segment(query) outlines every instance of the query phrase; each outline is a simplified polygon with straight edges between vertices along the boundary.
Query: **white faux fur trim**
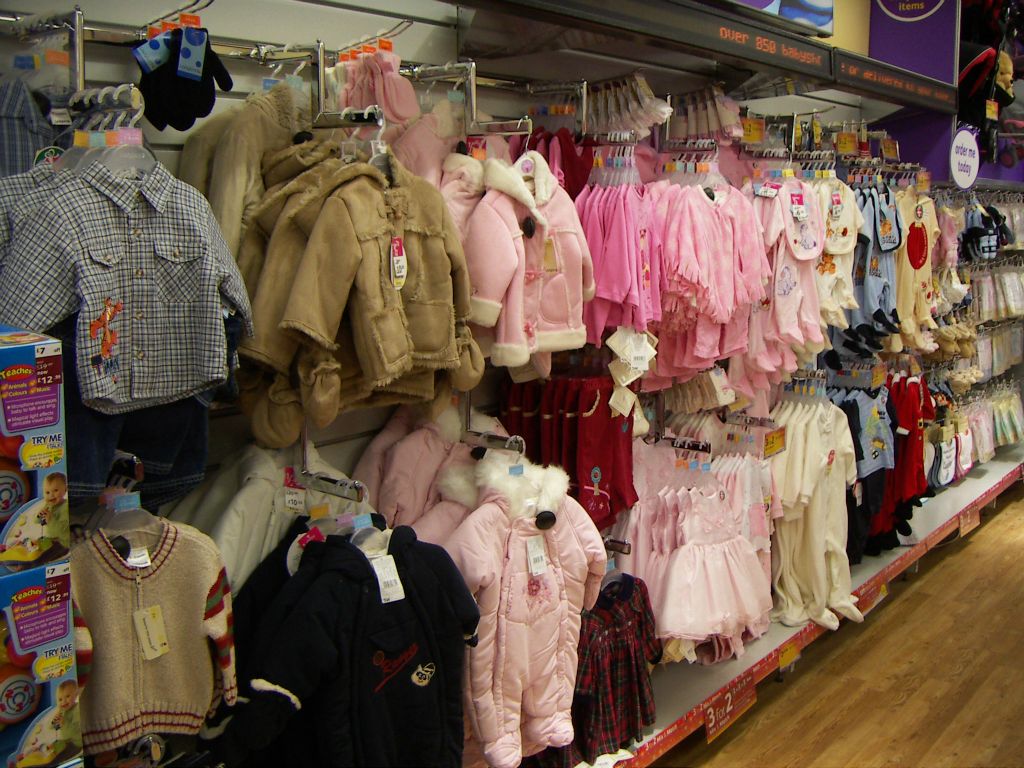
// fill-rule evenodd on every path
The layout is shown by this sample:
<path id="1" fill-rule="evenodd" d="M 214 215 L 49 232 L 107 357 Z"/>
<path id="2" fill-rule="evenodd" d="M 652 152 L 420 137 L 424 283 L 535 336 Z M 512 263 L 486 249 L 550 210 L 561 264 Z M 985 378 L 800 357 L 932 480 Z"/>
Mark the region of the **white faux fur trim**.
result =
<path id="1" fill-rule="evenodd" d="M 586 328 L 581 328 L 574 330 L 569 329 L 553 331 L 537 331 L 537 352 L 554 351 L 562 351 L 580 349 L 586 344 Z"/>
<path id="2" fill-rule="evenodd" d="M 538 153 L 531 151 L 524 154 L 513 167 L 497 159 L 488 159 L 484 164 L 484 182 L 486 187 L 506 194 L 526 207 L 539 225 L 546 228 L 548 224 L 546 219 L 540 212 L 538 206 L 547 202 L 554 192 L 553 184 L 557 188 L 557 182 L 543 157 Z M 526 160 L 532 160 L 534 167 L 533 172 L 534 192 L 531 192 L 523 176 L 522 167 Z"/>
<path id="3" fill-rule="evenodd" d="M 509 468 L 518 458 L 514 453 L 498 450 L 490 450 L 478 463 L 476 469 L 477 485 L 482 489 L 488 489 L 505 497 L 509 504 L 508 514 L 511 520 L 541 511 L 559 511 L 569 489 L 569 477 L 561 468 L 554 466 L 542 467 L 534 464 L 525 459 L 520 459 L 524 469 L 522 475 L 509 475 Z M 535 510 L 527 508 L 527 503 L 531 498 L 536 499 L 537 505 Z"/>
<path id="4" fill-rule="evenodd" d="M 470 186 L 470 190 L 481 194 L 484 189 L 484 166 L 482 162 L 473 157 L 456 153 L 451 153 L 445 159 L 442 166 L 445 173 L 451 173 L 462 172 L 462 177 Z"/>
<path id="5" fill-rule="evenodd" d="M 455 502 L 470 510 L 475 509 L 478 505 L 479 491 L 476 484 L 475 467 L 462 464 L 453 464 L 443 469 L 438 481 L 438 488 L 442 497 L 447 500 Z"/>
<path id="6" fill-rule="evenodd" d="M 276 693 L 287 698 L 296 711 L 301 710 L 301 701 L 297 696 L 286 689 L 263 679 L 255 679 L 251 681 L 250 686 L 254 691 L 263 692 L 271 692 Z"/>
<path id="7" fill-rule="evenodd" d="M 226 717 L 219 723 L 215 726 L 210 726 L 204 722 L 198 735 L 201 740 L 208 741 L 218 738 L 224 733 L 234 716 L 232 715 Z"/>
<path id="8" fill-rule="evenodd" d="M 513 367 L 525 365 L 530 361 L 530 351 L 526 344 L 500 344 L 495 342 L 491 347 L 490 351 L 492 364 L 498 366 Z"/>
<path id="9" fill-rule="evenodd" d="M 471 297 L 470 322 L 486 327 L 494 327 L 496 324 L 500 315 L 502 307 L 501 303 L 473 296 Z"/>

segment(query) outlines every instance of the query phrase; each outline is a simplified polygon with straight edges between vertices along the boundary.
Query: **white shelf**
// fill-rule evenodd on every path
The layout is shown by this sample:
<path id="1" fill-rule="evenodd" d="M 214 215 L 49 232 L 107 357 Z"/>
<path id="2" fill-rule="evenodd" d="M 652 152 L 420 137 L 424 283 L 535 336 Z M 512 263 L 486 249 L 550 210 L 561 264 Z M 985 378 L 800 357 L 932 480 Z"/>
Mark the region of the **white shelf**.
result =
<path id="1" fill-rule="evenodd" d="M 780 655 L 784 660 L 796 647 L 802 648 L 827 631 L 816 625 L 794 628 L 773 623 L 767 633 L 756 641 L 748 643 L 741 658 L 708 666 L 682 663 L 660 666 L 652 673 L 657 712 L 657 719 L 652 733 L 634 749 L 634 758 L 618 764 L 635 768 L 649 765 L 704 725 L 704 704 L 718 693 L 751 672 L 755 684 L 773 674 L 779 667 Z M 1013 446 L 999 450 L 993 460 L 976 468 L 960 483 L 945 490 L 915 510 L 912 525 L 918 543 L 872 557 L 868 556 L 851 570 L 854 589 L 865 609 L 873 606 L 882 587 L 907 569 L 930 549 L 953 533 L 970 528 L 972 516 L 1021 478 L 1024 464 L 1024 446 Z"/>

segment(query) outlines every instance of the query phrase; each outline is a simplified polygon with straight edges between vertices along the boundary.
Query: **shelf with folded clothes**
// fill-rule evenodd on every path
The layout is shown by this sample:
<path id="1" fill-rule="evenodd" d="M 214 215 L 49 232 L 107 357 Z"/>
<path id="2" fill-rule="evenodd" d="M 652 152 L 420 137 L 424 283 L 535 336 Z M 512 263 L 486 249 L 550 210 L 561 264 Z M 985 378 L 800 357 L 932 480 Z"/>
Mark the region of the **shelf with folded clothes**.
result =
<path id="1" fill-rule="evenodd" d="M 705 708 L 711 704 L 719 692 L 729 690 L 738 680 L 752 686 L 792 665 L 801 650 L 827 631 L 814 623 L 795 628 L 774 623 L 765 635 L 747 645 L 747 652 L 742 658 L 704 667 L 667 666 L 656 670 L 653 679 L 658 716 L 652 733 L 634 749 L 634 759 L 618 764 L 635 768 L 650 765 L 687 737 L 705 726 Z M 915 516 L 916 542 L 865 560 L 851 569 L 854 591 L 862 611 L 870 610 L 884 595 L 887 584 L 908 570 L 929 551 L 961 531 L 968 533 L 979 511 L 996 500 L 1000 494 L 1021 480 L 1024 467 L 1024 445 L 1002 448 L 993 460 L 976 468 L 961 482 L 927 501 Z"/>

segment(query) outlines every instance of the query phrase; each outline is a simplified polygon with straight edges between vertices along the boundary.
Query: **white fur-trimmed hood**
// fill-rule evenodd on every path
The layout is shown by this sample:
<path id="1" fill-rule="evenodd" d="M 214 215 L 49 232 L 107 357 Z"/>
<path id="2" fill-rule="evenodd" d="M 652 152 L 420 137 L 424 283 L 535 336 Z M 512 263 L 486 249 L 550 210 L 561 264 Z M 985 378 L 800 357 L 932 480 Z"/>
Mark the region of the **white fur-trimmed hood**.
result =
<path id="1" fill-rule="evenodd" d="M 490 449 L 476 467 L 476 483 L 480 491 L 480 501 L 484 502 L 489 494 L 495 494 L 507 500 L 509 520 L 544 511 L 557 512 L 561 507 L 569 489 L 569 476 L 560 468 L 551 466 L 547 467 L 538 466 L 522 459 L 523 475 L 509 475 L 509 467 L 516 463 L 516 454 Z M 537 503 L 536 509 L 527 508 L 527 502 L 534 498 Z"/>
<path id="2" fill-rule="evenodd" d="M 489 190 L 495 190 L 507 195 L 526 207 L 541 226 L 547 227 L 547 221 L 538 208 L 546 205 L 553 195 L 559 184 L 543 156 L 532 150 L 523 154 L 512 166 L 500 160 L 488 159 L 484 164 L 484 185 Z M 532 175 L 533 181 L 532 193 L 525 179 Z"/>
<path id="3" fill-rule="evenodd" d="M 458 153 L 452 153 L 446 156 L 442 167 L 445 174 L 458 174 L 459 179 L 467 185 L 467 190 L 481 195 L 485 189 L 484 180 L 484 164 L 475 158 Z"/>

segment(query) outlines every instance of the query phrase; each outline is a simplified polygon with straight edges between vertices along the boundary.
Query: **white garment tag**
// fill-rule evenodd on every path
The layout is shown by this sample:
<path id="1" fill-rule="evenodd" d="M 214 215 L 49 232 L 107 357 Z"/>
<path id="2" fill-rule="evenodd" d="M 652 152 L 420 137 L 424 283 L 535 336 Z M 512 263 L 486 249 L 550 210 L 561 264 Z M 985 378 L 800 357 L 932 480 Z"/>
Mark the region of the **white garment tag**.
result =
<path id="1" fill-rule="evenodd" d="M 398 290 L 402 289 L 406 283 L 408 272 L 408 260 L 404 248 L 404 240 L 400 237 L 393 237 L 391 240 L 390 252 L 391 272 L 391 278 L 393 286 Z"/>
<path id="2" fill-rule="evenodd" d="M 756 193 L 759 196 L 771 199 L 777 197 L 782 185 L 772 182 L 766 182 L 757 188 Z"/>
<path id="3" fill-rule="evenodd" d="M 632 411 L 636 401 L 636 395 L 626 387 L 616 386 L 609 401 L 609 405 L 612 410 L 624 417 L 628 417 Z"/>
<path id="4" fill-rule="evenodd" d="M 861 481 L 857 481 L 853 487 L 853 492 L 855 500 L 857 506 L 861 506 L 863 503 L 863 489 Z"/>
<path id="5" fill-rule="evenodd" d="M 299 513 L 305 512 L 305 491 L 301 489 L 286 487 L 284 490 L 285 495 L 284 499 L 285 507 L 288 511 Z"/>
<path id="6" fill-rule="evenodd" d="M 544 537 L 540 535 L 530 537 L 526 540 L 527 546 L 528 565 L 531 576 L 540 576 L 548 571 L 545 546 Z"/>
<path id="7" fill-rule="evenodd" d="M 616 384 L 625 387 L 642 376 L 645 371 L 634 368 L 627 363 L 617 359 L 609 363 L 609 371 Z"/>
<path id="8" fill-rule="evenodd" d="M 379 585 L 381 600 L 383 604 L 400 601 L 405 598 L 404 588 L 398 574 L 396 565 L 392 555 L 383 555 L 383 556 L 371 559 L 370 563 L 374 570 Z"/>
<path id="9" fill-rule="evenodd" d="M 147 548 L 143 547 L 141 548 L 132 548 L 126 561 L 129 567 L 136 568 L 146 568 L 151 566 L 151 559 Z"/>
<path id="10" fill-rule="evenodd" d="M 161 608 L 158 604 L 150 607 L 136 610 L 133 615 L 133 621 L 144 659 L 153 660 L 169 652 L 169 647 Z"/>
<path id="11" fill-rule="evenodd" d="M 73 124 L 70 112 L 67 108 L 52 108 L 49 115 L 49 119 L 52 125 L 57 126 L 65 126 Z"/>

